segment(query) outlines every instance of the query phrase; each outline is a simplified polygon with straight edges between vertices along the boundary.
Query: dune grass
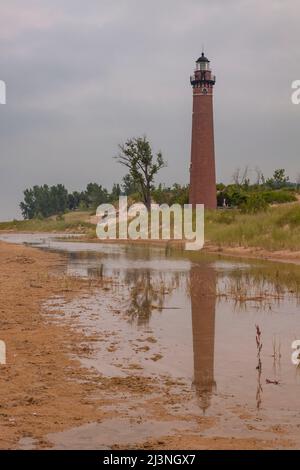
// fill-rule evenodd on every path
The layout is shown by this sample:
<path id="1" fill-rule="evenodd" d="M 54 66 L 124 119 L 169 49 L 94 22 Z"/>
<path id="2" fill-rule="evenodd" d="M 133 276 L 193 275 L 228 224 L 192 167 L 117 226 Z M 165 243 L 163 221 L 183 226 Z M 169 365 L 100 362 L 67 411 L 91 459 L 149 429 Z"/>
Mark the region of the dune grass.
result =
<path id="1" fill-rule="evenodd" d="M 265 211 L 254 214 L 242 214 L 239 210 L 209 212 L 206 214 L 205 235 L 206 241 L 217 245 L 221 247 L 259 247 L 270 251 L 281 250 L 288 250 L 295 251 L 300 250 L 300 203 L 288 204 L 269 208 Z"/>
<path id="2" fill-rule="evenodd" d="M 8 222 L 0 222 L 0 230 L 7 231 L 44 232 L 66 232 L 81 233 L 85 234 L 92 230 L 95 230 L 94 225 L 88 222 L 77 219 L 68 221 L 61 219 L 47 218 L 49 219 L 42 219 L 20 220 L 15 220 Z"/>

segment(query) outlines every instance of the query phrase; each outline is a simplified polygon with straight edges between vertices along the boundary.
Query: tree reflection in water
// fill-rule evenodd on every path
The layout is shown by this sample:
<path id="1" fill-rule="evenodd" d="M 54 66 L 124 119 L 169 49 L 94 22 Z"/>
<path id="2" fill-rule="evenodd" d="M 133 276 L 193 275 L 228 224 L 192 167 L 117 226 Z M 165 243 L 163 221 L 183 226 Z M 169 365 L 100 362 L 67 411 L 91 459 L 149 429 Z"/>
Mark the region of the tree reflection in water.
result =
<path id="1" fill-rule="evenodd" d="M 176 273 L 168 274 L 159 272 L 154 274 L 149 270 L 127 270 L 125 279 L 125 283 L 130 286 L 130 295 L 129 304 L 126 312 L 131 322 L 136 322 L 138 326 L 147 325 L 149 322 L 153 311 L 161 311 L 163 310 L 166 297 L 175 289 L 179 287 L 180 281 L 182 277 L 182 273 Z"/>

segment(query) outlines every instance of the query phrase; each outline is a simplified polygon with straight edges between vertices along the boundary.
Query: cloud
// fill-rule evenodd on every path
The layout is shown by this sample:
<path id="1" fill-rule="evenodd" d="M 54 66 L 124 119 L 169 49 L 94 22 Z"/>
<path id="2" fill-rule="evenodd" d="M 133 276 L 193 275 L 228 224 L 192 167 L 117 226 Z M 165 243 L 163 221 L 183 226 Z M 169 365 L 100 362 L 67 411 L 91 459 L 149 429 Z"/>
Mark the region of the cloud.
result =
<path id="1" fill-rule="evenodd" d="M 290 83 L 298 78 L 300 58 L 298 21 L 300 10 L 298 1 L 264 0 L 216 0 L 210 3 L 200 0 L 169 0 L 149 2 L 145 0 L 50 0 L 12 0 L 1 7 L 0 28 L 0 79 L 7 81 L 8 104 L 0 107 L 1 131 L 0 196 L 6 205 L 0 208 L 0 218 L 16 215 L 23 188 L 35 184 L 63 182 L 71 189 L 81 188 L 94 179 L 108 186 L 123 177 L 123 170 L 112 157 L 116 154 L 118 143 L 130 136 L 147 133 L 156 150 L 161 148 L 170 166 L 161 173 L 161 179 L 167 183 L 188 181 L 192 96 L 189 77 L 203 44 L 217 78 L 215 93 L 215 129 L 218 178 L 226 183 L 237 166 L 260 165 L 267 175 L 277 166 L 285 166 L 291 178 L 298 173 L 298 123 L 300 108 L 290 103 Z"/>

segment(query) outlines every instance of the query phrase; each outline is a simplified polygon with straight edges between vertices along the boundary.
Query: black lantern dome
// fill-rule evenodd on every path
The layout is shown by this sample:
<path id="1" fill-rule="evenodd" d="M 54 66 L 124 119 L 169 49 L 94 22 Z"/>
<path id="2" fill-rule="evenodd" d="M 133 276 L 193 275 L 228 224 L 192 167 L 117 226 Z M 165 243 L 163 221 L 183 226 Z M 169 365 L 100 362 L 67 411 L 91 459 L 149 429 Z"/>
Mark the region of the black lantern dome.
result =
<path id="1" fill-rule="evenodd" d="M 205 57 L 204 52 L 202 52 L 201 57 L 200 56 L 196 62 L 197 63 L 205 62 L 208 63 L 210 62 L 206 56 Z"/>

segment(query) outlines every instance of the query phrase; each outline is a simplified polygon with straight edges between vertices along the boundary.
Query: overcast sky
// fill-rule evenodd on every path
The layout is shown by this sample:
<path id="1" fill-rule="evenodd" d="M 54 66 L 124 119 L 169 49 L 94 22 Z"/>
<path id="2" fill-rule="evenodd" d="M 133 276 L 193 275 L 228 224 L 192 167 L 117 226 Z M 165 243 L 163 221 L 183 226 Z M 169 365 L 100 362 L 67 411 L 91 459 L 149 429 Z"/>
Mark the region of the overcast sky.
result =
<path id="1" fill-rule="evenodd" d="M 130 137 L 146 133 L 156 151 L 161 149 L 168 163 L 157 180 L 167 184 L 188 182 L 190 152 L 192 93 L 189 78 L 203 45 L 217 79 L 214 102 L 217 174 L 219 181 L 229 182 L 236 167 L 260 167 L 267 176 L 276 168 L 285 167 L 292 180 L 299 173 L 300 107 L 291 103 L 291 82 L 300 78 L 300 0 L 133 0 L 16 0 L 0 1 L 0 79 L 7 83 L 7 105 L 0 105 L 0 220 L 19 216 L 18 207 L 24 188 L 37 184 L 64 183 L 70 190 L 83 189 L 89 181 L 95 181 L 109 187 L 123 177 L 125 171 L 113 158 L 117 153 L 119 143 Z"/>

